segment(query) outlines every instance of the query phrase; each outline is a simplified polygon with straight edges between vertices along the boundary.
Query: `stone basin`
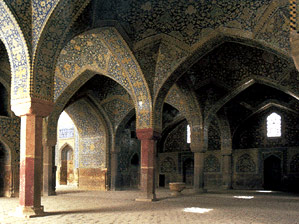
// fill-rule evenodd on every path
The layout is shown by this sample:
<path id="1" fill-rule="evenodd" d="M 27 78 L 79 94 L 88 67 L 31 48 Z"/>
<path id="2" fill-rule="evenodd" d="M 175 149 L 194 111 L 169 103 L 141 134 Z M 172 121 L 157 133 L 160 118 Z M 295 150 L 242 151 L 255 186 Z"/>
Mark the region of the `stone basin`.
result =
<path id="1" fill-rule="evenodd" d="M 169 183 L 169 188 L 171 192 L 171 194 L 172 196 L 176 196 L 181 195 L 181 191 L 185 188 L 185 183 L 183 182 L 173 182 Z"/>

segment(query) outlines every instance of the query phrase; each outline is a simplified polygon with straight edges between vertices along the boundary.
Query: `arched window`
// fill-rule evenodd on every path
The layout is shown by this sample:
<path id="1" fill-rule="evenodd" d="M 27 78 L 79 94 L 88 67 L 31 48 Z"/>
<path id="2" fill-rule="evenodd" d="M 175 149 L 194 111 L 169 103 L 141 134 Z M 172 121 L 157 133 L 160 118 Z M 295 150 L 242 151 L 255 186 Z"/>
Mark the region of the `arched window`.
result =
<path id="1" fill-rule="evenodd" d="M 267 137 L 281 137 L 281 116 L 274 112 L 268 116 L 267 119 Z"/>
<path id="2" fill-rule="evenodd" d="M 187 143 L 191 143 L 191 132 L 190 125 L 187 125 Z"/>

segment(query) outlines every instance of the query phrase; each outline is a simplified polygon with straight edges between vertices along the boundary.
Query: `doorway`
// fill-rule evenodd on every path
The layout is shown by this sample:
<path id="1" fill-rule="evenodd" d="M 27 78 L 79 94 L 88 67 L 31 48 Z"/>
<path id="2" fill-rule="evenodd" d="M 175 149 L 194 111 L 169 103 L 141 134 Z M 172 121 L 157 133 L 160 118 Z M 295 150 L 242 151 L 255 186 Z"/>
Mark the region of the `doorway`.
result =
<path id="1" fill-rule="evenodd" d="M 185 160 L 183 164 L 183 183 L 184 181 L 186 185 L 191 186 L 193 185 L 194 166 L 194 162 L 193 159 L 189 158 Z"/>
<path id="2" fill-rule="evenodd" d="M 159 174 L 159 187 L 165 187 L 165 175 L 163 174 Z"/>
<path id="3" fill-rule="evenodd" d="M 61 151 L 61 159 L 60 178 L 60 185 L 66 185 L 74 182 L 74 176 L 73 157 L 73 151 L 71 147 L 67 146 Z"/>
<path id="4" fill-rule="evenodd" d="M 265 159 L 264 162 L 264 188 L 268 190 L 280 190 L 281 188 L 281 179 L 282 173 L 281 160 L 277 157 L 273 155 L 272 155 Z"/>
<path id="5" fill-rule="evenodd" d="M 130 168 L 129 172 L 130 178 L 130 187 L 135 188 L 137 188 L 139 184 L 139 178 L 140 174 L 139 157 L 137 153 L 136 153 L 131 157 L 130 164 Z"/>
<path id="6" fill-rule="evenodd" d="M 9 153 L 6 149 L 4 145 L 1 144 L 1 141 L 0 144 L 0 197 L 7 196 L 11 195 L 10 194 L 11 176 L 11 172 L 10 157 Z"/>

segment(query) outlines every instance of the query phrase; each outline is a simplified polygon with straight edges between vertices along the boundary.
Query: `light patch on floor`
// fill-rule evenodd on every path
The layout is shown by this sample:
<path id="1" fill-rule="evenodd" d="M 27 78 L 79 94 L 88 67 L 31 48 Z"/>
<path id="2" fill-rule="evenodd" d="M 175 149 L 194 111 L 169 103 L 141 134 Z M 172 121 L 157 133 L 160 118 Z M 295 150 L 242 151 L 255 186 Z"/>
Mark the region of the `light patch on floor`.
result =
<path id="1" fill-rule="evenodd" d="M 234 198 L 243 199 L 252 199 L 255 197 L 253 196 L 234 196 Z"/>
<path id="2" fill-rule="evenodd" d="M 258 190 L 255 192 L 264 193 L 271 193 L 273 191 L 269 190 Z"/>
<path id="3" fill-rule="evenodd" d="M 209 212 L 213 210 L 213 209 L 200 208 L 196 207 L 191 207 L 189 208 L 184 208 L 183 210 L 184 212 L 199 213 L 201 214 Z"/>

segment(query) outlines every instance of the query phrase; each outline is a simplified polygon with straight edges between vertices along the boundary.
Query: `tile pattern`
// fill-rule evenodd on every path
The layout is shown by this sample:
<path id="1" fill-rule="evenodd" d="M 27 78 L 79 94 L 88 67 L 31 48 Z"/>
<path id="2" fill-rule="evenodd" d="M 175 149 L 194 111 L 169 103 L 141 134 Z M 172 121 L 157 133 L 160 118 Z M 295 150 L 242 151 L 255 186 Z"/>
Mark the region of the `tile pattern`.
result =
<path id="1" fill-rule="evenodd" d="M 5 117 L 0 117 L 0 138 L 5 140 L 6 143 L 9 147 L 10 148 L 15 151 L 16 154 L 19 154 L 20 146 L 20 119 L 17 117 L 13 118 Z"/>
<path id="2" fill-rule="evenodd" d="M 170 132 L 165 141 L 164 145 L 163 152 L 173 152 L 190 151 L 189 143 L 188 145 L 187 142 L 187 121 L 184 121 L 176 127 Z"/>
<path id="3" fill-rule="evenodd" d="M 78 154 L 79 162 L 79 168 L 106 168 L 107 138 L 107 131 L 104 124 L 99 118 L 96 112 L 85 100 L 82 99 L 69 106 L 66 110 L 74 122 L 77 128 L 79 136 L 79 156 Z"/>
<path id="4" fill-rule="evenodd" d="M 57 6 L 51 15 L 51 19 L 49 19 L 41 32 L 40 33 L 44 34 L 40 37 L 36 47 L 37 51 L 35 52 L 33 61 L 32 80 L 32 84 L 31 88 L 32 92 L 31 95 L 35 97 L 44 99 L 49 100 L 53 100 L 53 77 L 58 56 L 61 49 L 63 48 L 65 39 L 65 34 L 72 24 L 80 14 L 89 2 L 91 0 L 78 0 L 74 1 L 70 0 L 62 0 L 57 3 Z"/>
<path id="5" fill-rule="evenodd" d="M 103 28 L 102 29 L 94 30 L 80 35 L 71 40 L 61 52 L 58 60 L 55 77 L 58 77 L 58 81 L 55 85 L 55 100 L 59 97 L 64 89 L 86 69 L 93 70 L 109 77 L 116 81 L 128 91 L 132 97 L 137 111 L 137 128 L 143 128 L 150 127 L 151 123 L 151 101 L 147 87 L 141 71 L 134 57 L 125 43 L 114 28 Z M 63 85 L 58 85 L 59 81 Z"/>
<path id="6" fill-rule="evenodd" d="M 254 173 L 256 170 L 256 166 L 253 160 L 249 154 L 246 153 L 242 155 L 237 159 L 236 168 L 236 172 L 241 173 Z"/>
<path id="7" fill-rule="evenodd" d="M 9 57 L 11 66 L 12 80 L 12 92 L 11 96 L 12 100 L 20 99 L 24 98 L 29 97 L 30 64 L 29 53 L 25 39 L 21 30 L 15 18 L 4 1 L 0 1 L 0 15 L 1 13 L 0 22 L 0 38 L 3 42 L 6 47 Z"/>
<path id="8" fill-rule="evenodd" d="M 290 172 L 295 173 L 299 173 L 299 154 L 297 154 L 293 156 L 290 163 Z"/>
<path id="9" fill-rule="evenodd" d="M 169 173 L 176 172 L 176 164 L 172 158 L 171 157 L 167 157 L 161 162 L 160 167 L 160 173 Z"/>
<path id="10" fill-rule="evenodd" d="M 218 158 L 214 155 L 211 154 L 207 156 L 204 160 L 204 172 L 220 172 L 220 163 Z"/>

